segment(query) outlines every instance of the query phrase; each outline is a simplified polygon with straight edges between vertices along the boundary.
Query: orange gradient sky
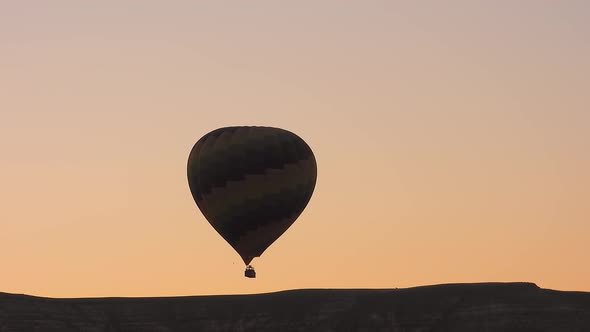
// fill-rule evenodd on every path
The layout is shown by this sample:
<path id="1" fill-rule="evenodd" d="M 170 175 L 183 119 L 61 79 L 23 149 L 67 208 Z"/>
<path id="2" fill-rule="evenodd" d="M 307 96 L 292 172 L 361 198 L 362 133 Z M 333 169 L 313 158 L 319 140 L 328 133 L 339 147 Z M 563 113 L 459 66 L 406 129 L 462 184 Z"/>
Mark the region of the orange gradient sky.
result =
<path id="1" fill-rule="evenodd" d="M 4 1 L 0 5 L 0 291 L 59 297 L 100 296 L 147 296 L 268 292 L 296 288 L 389 288 L 453 282 L 530 281 L 546 288 L 590 291 L 590 6 L 587 1 L 122 1 L 83 2 L 73 1 Z M 195 141 L 214 128 L 231 125 L 266 125 L 289 129 L 305 139 L 314 150 L 318 164 L 318 183 L 310 204 L 293 227 L 254 262 L 259 278 L 244 279 L 242 260 L 206 221 L 192 200 L 186 178 L 186 160 Z"/>

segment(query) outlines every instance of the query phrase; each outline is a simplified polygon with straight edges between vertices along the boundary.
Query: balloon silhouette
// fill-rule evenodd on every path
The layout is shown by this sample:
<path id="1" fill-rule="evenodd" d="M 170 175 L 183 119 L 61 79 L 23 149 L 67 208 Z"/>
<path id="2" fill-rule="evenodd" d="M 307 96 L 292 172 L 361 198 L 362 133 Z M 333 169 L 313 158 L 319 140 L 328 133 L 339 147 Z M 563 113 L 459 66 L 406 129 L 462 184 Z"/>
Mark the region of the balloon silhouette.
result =
<path id="1" fill-rule="evenodd" d="M 196 204 L 211 225 L 237 252 L 247 266 L 245 273 L 247 277 L 255 277 L 255 270 L 249 265 L 254 257 L 258 257 L 292 225 L 307 205 L 315 187 L 317 176 L 316 160 L 311 149 L 303 140 L 293 133 L 279 128 L 263 127 L 225 127 L 210 132 L 197 141 L 189 155 L 187 170 L 189 187 Z"/>

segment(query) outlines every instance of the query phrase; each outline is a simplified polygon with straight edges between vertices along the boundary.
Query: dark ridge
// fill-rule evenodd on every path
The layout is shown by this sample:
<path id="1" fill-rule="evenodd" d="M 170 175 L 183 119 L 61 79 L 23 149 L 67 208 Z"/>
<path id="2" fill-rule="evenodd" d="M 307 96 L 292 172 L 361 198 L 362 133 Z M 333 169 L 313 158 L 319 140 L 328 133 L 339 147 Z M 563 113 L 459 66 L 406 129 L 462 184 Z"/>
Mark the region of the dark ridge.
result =
<path id="1" fill-rule="evenodd" d="M 476 283 L 472 284 L 448 284 L 399 289 L 313 289 L 291 290 L 265 294 L 137 298 L 48 298 L 25 295 L 0 293 L 0 332 L 17 331 L 204 331 L 408 331 L 500 331 L 505 332 L 590 331 L 590 293 L 557 291 L 540 288 L 532 283 Z"/>

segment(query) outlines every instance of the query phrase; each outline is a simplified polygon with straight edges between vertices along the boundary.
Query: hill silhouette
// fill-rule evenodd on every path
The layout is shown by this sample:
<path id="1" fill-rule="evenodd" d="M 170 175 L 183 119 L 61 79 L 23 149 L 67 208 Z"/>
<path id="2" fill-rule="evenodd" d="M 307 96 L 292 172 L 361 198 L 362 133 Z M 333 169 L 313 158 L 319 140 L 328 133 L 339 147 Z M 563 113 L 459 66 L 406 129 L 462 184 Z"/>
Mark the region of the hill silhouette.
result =
<path id="1" fill-rule="evenodd" d="M 284 291 L 268 294 L 137 298 L 75 298 L 69 299 L 47 298 L 24 295 L 0 293 L 0 332 L 14 331 L 143 331 L 298 331 L 470 331 L 534 332 L 549 331 L 590 331 L 590 292 L 567 292 L 542 289 L 532 283 L 477 283 L 473 284 L 449 284 L 400 289 L 308 289 Z"/>

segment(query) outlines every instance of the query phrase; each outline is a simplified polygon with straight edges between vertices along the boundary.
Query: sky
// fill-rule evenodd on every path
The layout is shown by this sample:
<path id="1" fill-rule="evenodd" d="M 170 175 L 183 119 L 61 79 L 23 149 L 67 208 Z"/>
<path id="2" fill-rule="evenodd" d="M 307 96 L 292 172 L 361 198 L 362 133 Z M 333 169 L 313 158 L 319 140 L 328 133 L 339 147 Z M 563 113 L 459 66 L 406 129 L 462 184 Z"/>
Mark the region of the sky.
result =
<path id="1" fill-rule="evenodd" d="M 23 1 L 0 1 L 0 291 L 56 297 L 116 296 L 156 296 L 254 293 L 303 288 L 398 288 L 433 284 L 496 281 L 531 281 L 543 288 L 590 291 L 590 42 L 590 4 L 586 1 L 349 1 L 337 0 L 293 1 Z M 212 129 L 235 125 L 277 126 L 295 132 L 313 148 L 318 165 L 318 183 L 308 207 L 291 228 L 253 263 L 259 277 L 244 279 L 242 259 L 208 224 L 191 197 L 186 177 L 186 162 L 193 143 Z"/>

